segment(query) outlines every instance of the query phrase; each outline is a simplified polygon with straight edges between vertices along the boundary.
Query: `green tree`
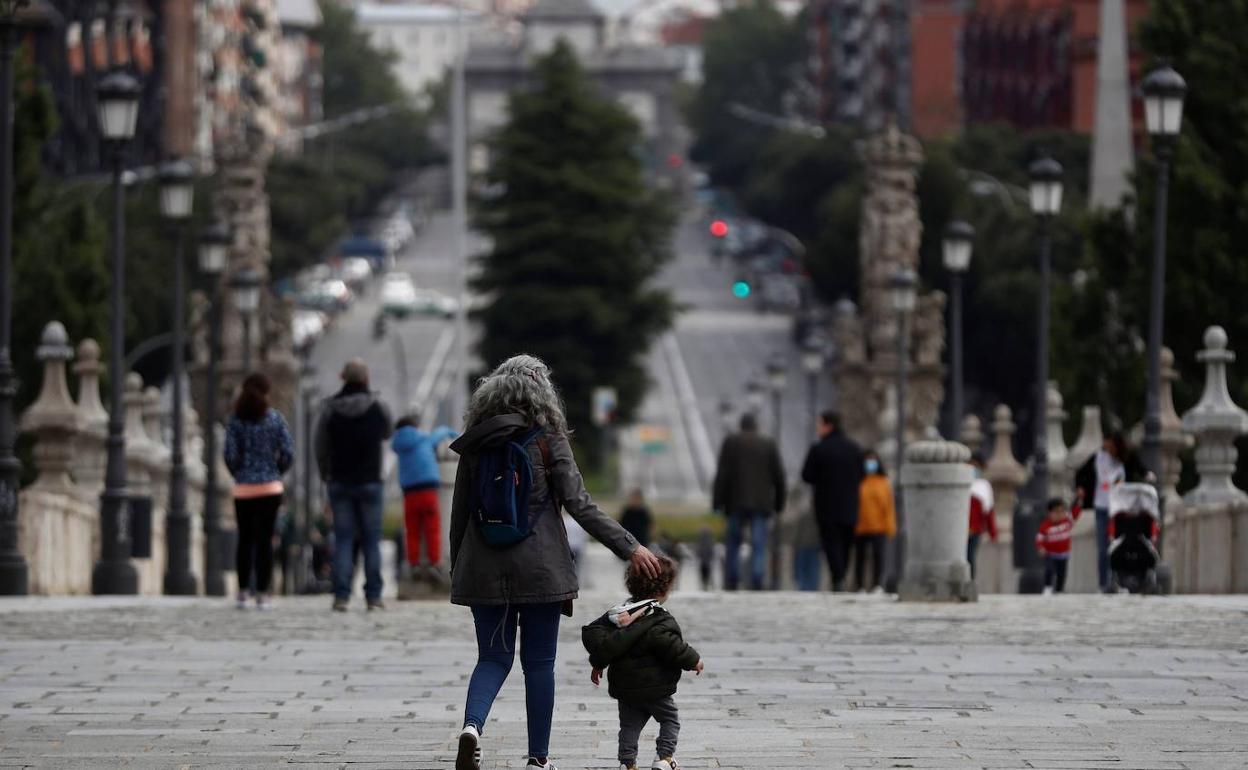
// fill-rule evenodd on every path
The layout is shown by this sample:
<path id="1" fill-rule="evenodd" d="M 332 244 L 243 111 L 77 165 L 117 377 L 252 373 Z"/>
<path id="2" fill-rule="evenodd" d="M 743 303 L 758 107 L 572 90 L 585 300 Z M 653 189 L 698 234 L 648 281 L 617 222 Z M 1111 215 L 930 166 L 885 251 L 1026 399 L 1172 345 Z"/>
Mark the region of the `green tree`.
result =
<path id="1" fill-rule="evenodd" d="M 496 137 L 489 181 L 500 193 L 479 203 L 476 223 L 492 240 L 491 250 L 480 257 L 481 271 L 472 285 L 489 299 L 473 316 L 483 325 L 477 352 L 489 366 L 521 351 L 540 356 L 550 364 L 564 392 L 571 425 L 590 433 L 590 397 L 594 386 L 614 386 L 619 394 L 620 416 L 627 421 L 634 413 L 648 385 L 643 358 L 654 338 L 670 324 L 673 307 L 668 293 L 651 284 L 661 265 L 669 258 L 669 236 L 675 219 L 669 200 L 647 186 L 635 149 L 642 140 L 638 125 L 624 109 L 595 91 L 567 44 L 535 62 L 535 89 L 511 96 L 509 120 Z"/>

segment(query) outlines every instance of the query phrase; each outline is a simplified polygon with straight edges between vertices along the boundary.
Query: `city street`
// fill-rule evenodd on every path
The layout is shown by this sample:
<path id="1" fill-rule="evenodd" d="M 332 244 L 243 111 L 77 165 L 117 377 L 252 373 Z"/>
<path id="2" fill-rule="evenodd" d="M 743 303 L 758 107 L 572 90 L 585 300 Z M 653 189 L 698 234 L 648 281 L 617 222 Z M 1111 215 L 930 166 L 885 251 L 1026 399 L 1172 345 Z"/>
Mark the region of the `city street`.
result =
<path id="1" fill-rule="evenodd" d="M 880 596 L 711 594 L 679 591 L 668 604 L 707 663 L 704 677 L 685 676 L 678 697 L 683 727 L 678 757 L 686 768 L 1233 768 L 1248 763 L 1248 598 L 990 597 L 970 605 L 900 604 Z M 0 767 L 252 768 L 287 764 L 331 768 L 449 768 L 474 652 L 467 610 L 440 602 L 397 604 L 383 614 L 331 614 L 325 598 L 281 600 L 271 614 L 237 613 L 224 600 L 132 599 L 0 599 Z M 562 770 L 614 768 L 615 703 L 590 684 L 578 627 L 618 597 L 597 592 L 578 601 L 575 619 L 563 622 L 552 754 Z M 484 742 L 486 768 L 523 767 L 523 679 L 517 666 L 496 705 Z M 643 760 L 654 732 L 643 734 Z"/>

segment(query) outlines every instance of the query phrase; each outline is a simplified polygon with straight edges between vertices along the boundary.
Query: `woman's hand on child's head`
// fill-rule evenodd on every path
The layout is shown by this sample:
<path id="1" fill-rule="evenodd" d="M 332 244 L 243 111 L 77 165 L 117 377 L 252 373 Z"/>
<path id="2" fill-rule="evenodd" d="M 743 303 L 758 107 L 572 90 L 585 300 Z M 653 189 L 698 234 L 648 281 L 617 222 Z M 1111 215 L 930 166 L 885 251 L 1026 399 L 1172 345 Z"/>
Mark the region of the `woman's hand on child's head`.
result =
<path id="1" fill-rule="evenodd" d="M 660 573 L 661 566 L 657 557 L 645 545 L 639 545 L 630 558 L 631 563 L 645 576 L 651 578 L 656 578 Z"/>
<path id="2" fill-rule="evenodd" d="M 695 674 L 700 676 L 704 669 L 704 663 L 700 658 L 694 668 Z"/>
<path id="3" fill-rule="evenodd" d="M 598 668 L 593 668 L 591 672 L 591 682 L 597 687 L 600 683 L 601 677 L 604 669 Z"/>

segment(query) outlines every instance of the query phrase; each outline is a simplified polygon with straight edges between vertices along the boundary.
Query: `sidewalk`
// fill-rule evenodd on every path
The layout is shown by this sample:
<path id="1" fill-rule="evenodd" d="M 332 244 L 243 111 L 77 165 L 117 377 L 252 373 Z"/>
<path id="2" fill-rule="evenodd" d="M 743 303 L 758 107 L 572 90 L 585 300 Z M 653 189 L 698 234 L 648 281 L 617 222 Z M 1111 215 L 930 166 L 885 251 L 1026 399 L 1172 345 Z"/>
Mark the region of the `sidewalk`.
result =
<path id="1" fill-rule="evenodd" d="M 668 604 L 706 660 L 706 675 L 684 679 L 679 697 L 683 727 L 679 757 L 686 768 L 799 768 L 880 767 L 1213 768 L 1244 767 L 1248 757 L 1248 597 L 989 597 L 974 605 L 901 605 L 881 597 L 783 594 L 707 594 L 683 591 Z M 272 613 L 236 612 L 225 602 L 204 599 L 0 599 L 0 767 L 79 768 L 262 767 L 449 768 L 474 652 L 467 610 L 440 603 L 394 604 L 385 614 L 330 614 L 327 598 L 282 600 Z M 557 673 L 559 692 L 552 752 L 561 769 L 614 768 L 615 704 L 590 685 L 578 627 L 616 597 L 597 592 L 578 601 L 576 618 L 564 623 Z M 486 768 L 523 767 L 523 681 L 518 664 L 496 707 L 485 740 Z"/>

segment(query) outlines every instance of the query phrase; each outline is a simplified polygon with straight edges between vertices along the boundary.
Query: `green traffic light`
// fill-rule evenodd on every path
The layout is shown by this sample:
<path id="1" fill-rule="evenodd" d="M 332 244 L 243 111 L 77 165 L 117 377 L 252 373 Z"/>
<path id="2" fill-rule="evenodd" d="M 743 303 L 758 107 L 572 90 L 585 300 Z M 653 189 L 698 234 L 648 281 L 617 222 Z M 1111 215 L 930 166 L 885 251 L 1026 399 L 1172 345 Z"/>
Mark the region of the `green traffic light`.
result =
<path id="1" fill-rule="evenodd" d="M 741 299 L 748 298 L 751 292 L 751 288 L 749 283 L 740 279 L 733 284 L 732 291 L 734 296 Z"/>

